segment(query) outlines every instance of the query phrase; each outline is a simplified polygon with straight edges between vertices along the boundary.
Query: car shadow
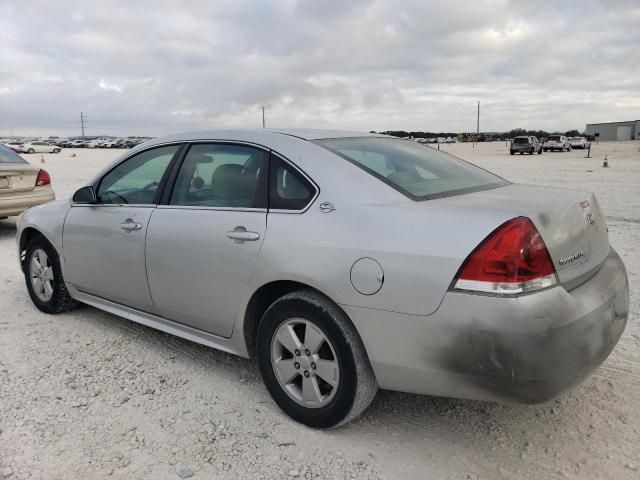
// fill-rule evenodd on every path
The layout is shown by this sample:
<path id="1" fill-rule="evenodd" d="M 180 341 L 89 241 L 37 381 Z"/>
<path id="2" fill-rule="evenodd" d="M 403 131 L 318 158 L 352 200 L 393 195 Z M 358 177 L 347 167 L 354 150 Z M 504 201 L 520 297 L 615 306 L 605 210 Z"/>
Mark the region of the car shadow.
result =
<path id="1" fill-rule="evenodd" d="M 1 240 L 17 236 L 16 235 L 16 226 L 15 221 L 12 217 L 8 219 L 4 219 L 0 220 L 0 240 Z"/>

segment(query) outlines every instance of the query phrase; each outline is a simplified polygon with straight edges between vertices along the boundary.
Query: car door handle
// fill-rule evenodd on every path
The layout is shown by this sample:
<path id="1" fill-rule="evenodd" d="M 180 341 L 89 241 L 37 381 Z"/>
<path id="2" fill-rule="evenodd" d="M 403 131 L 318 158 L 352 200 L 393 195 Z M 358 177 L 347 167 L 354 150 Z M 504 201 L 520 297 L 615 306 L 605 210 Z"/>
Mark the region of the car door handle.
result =
<path id="1" fill-rule="evenodd" d="M 226 235 L 228 238 L 233 240 L 237 243 L 241 243 L 245 241 L 255 241 L 259 240 L 260 236 L 258 232 L 247 231 L 245 227 L 237 227 L 232 231 L 228 232 Z"/>
<path id="2" fill-rule="evenodd" d="M 135 222 L 131 219 L 127 219 L 124 223 L 120 224 L 121 229 L 130 232 L 130 231 L 141 230 L 143 226 L 139 223 Z"/>

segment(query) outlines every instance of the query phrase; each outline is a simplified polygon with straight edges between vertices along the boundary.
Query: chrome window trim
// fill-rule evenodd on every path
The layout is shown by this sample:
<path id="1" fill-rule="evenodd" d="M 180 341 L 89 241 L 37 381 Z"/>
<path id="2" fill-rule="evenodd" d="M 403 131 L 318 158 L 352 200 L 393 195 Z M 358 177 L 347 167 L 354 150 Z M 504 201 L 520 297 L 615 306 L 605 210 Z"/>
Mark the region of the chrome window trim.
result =
<path id="1" fill-rule="evenodd" d="M 311 183 L 315 190 L 315 194 L 304 208 L 297 210 L 275 209 L 254 209 L 227 207 L 208 207 L 173 205 L 143 204 L 80 204 L 72 202 L 71 207 L 81 206 L 86 207 L 111 207 L 116 206 L 164 208 L 166 207 L 188 209 L 227 210 L 236 211 L 240 210 L 251 211 L 263 211 L 269 213 L 302 214 L 306 212 L 313 204 L 320 194 L 320 188 L 316 182 L 303 170 L 285 156 L 265 145 L 247 141 L 228 139 L 191 139 L 189 140 L 174 140 L 155 144 L 133 151 L 128 155 L 101 172 L 89 182 L 87 186 L 92 186 L 96 189 L 104 177 L 104 176 L 120 165 L 134 156 L 156 148 L 174 145 L 180 146 L 186 144 L 234 144 L 254 147 L 276 156 L 292 168 L 302 175 L 305 179 Z"/>

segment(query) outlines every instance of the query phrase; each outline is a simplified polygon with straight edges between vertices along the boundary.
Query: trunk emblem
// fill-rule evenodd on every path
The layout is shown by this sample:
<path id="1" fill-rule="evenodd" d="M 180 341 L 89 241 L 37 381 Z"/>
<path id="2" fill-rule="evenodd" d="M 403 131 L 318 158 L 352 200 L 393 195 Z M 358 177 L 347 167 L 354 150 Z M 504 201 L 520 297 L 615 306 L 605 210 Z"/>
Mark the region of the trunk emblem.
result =
<path id="1" fill-rule="evenodd" d="M 580 201 L 580 206 L 583 210 L 584 215 L 586 221 L 588 225 L 595 225 L 595 219 L 591 209 L 590 202 L 588 201 L 582 201 L 581 203 Z"/>
<path id="2" fill-rule="evenodd" d="M 585 256 L 583 251 L 580 251 L 570 256 L 560 259 L 558 263 L 559 263 L 560 266 L 564 266 L 577 260 Z"/>

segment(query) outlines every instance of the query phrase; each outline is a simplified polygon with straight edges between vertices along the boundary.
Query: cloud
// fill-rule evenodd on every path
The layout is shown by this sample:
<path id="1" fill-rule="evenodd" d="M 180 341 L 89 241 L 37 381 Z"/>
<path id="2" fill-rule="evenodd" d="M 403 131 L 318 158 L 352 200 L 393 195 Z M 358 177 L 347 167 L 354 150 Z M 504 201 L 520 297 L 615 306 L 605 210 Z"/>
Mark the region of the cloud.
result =
<path id="1" fill-rule="evenodd" d="M 636 1 L 533 2 L 500 0 L 468 2 L 407 0 L 403 1 L 255 0 L 191 0 L 187 2 L 111 0 L 89 2 L 33 0 L 26 5 L 0 4 L 0 136 L 12 128 L 21 134 L 78 134 L 80 110 L 89 115 L 89 134 L 164 134 L 183 130 L 261 126 L 260 106 L 266 105 L 268 126 L 468 131 L 475 129 L 475 101 L 482 102 L 481 130 L 492 131 L 518 127 L 569 130 L 591 122 L 636 119 L 639 110 L 640 72 L 640 4 Z"/>

